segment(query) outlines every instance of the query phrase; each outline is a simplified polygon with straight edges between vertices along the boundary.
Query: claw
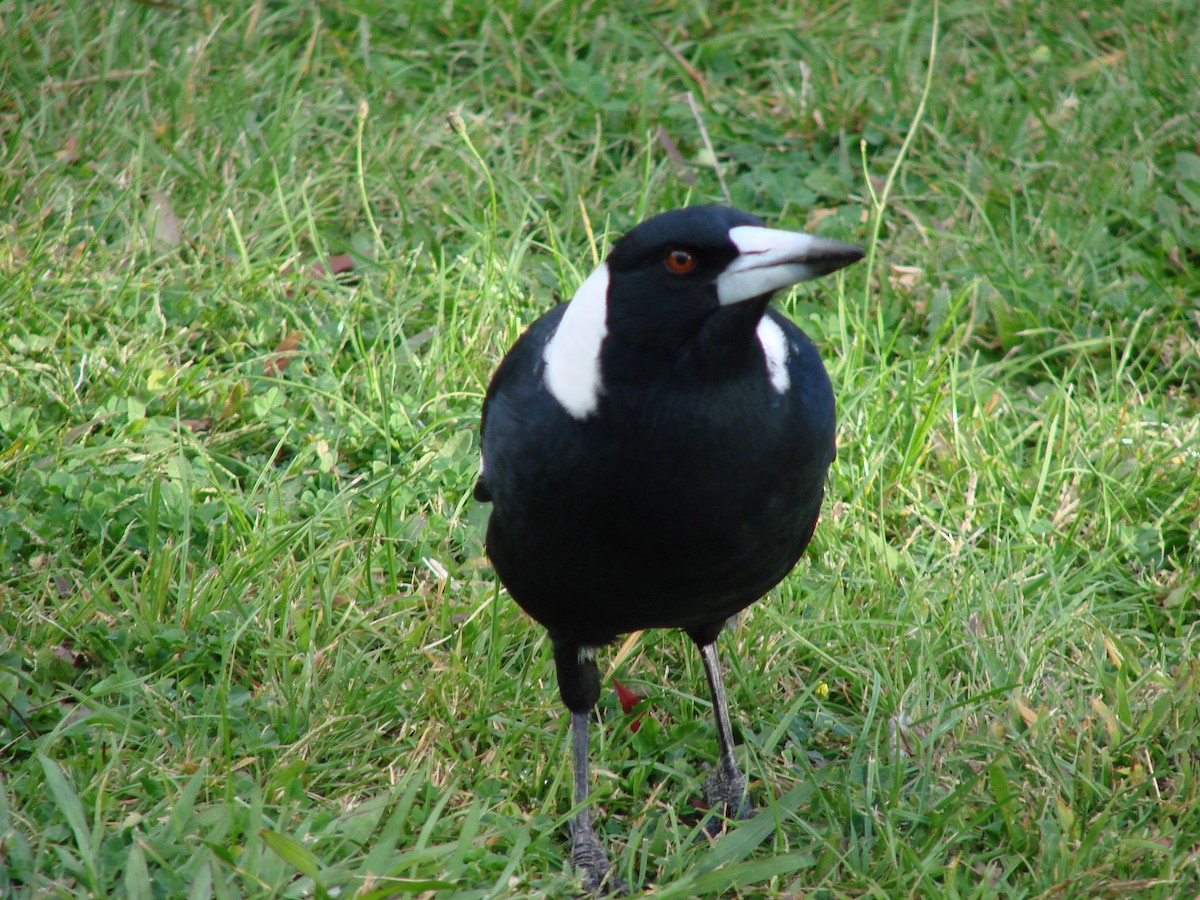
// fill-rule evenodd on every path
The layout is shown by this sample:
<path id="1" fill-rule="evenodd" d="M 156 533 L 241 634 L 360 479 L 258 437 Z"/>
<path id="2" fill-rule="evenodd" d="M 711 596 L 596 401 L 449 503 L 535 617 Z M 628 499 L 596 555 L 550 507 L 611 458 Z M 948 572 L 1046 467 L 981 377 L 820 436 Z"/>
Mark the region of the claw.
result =
<path id="1" fill-rule="evenodd" d="M 582 887 L 586 894 L 593 895 L 622 896 L 628 892 L 628 887 L 624 880 L 612 872 L 607 856 L 590 825 L 586 827 L 573 827 L 572 832 L 571 863 L 573 870 L 581 876 Z"/>
<path id="2" fill-rule="evenodd" d="M 731 773 L 719 769 L 710 774 L 705 781 L 705 797 L 712 813 L 705 825 L 705 831 L 714 838 L 720 835 L 724 829 L 724 823 L 721 817 L 736 820 L 745 820 L 751 818 L 755 811 L 753 806 L 748 799 L 745 776 L 738 772 Z"/>

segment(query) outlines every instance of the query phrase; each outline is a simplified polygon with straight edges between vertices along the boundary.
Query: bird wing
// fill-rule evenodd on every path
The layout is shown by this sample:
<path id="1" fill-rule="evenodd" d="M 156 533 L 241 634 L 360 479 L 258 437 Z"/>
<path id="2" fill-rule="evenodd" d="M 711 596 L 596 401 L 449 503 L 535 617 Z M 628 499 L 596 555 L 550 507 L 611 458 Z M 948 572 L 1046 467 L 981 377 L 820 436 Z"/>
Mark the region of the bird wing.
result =
<path id="1" fill-rule="evenodd" d="M 481 460 L 486 452 L 488 414 L 493 400 L 507 389 L 512 389 L 522 376 L 528 377 L 541 371 L 543 364 L 542 353 L 567 307 L 565 302 L 539 317 L 521 336 L 501 361 L 494 374 L 486 392 L 481 414 L 480 432 L 482 445 Z M 481 463 L 481 471 L 474 488 L 474 498 L 481 502 L 488 502 L 493 498 L 486 477 L 486 460 Z"/>
<path id="2" fill-rule="evenodd" d="M 816 347 L 804 331 L 786 316 L 774 309 L 769 309 L 766 313 L 782 330 L 789 344 L 788 369 L 793 391 L 797 390 L 810 406 L 810 413 L 819 421 L 827 421 L 830 425 L 827 467 L 836 457 L 836 447 L 834 441 L 836 410 L 834 398 L 828 375 Z"/>

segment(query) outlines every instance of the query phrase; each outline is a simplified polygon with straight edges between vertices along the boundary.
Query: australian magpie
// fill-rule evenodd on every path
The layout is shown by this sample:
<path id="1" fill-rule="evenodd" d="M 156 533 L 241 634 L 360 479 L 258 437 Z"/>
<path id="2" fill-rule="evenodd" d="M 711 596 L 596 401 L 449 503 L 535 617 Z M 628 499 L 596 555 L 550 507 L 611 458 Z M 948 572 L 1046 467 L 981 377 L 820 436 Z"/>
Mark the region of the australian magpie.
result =
<path id="1" fill-rule="evenodd" d="M 829 379 L 814 345 L 794 323 L 767 305 L 777 290 L 839 270 L 863 257 L 860 248 L 829 239 L 767 228 L 753 215 L 722 206 L 694 206 L 656 215 L 627 232 L 571 298 L 537 319 L 504 356 L 487 390 L 482 417 L 482 460 L 474 497 L 493 504 L 485 541 L 498 577 L 521 607 L 550 632 L 562 700 L 570 712 L 576 813 L 571 824 L 571 860 L 589 892 L 605 885 L 610 866 L 588 814 L 588 718 L 599 694 L 598 648 L 633 630 L 681 627 L 699 647 L 712 693 L 720 760 L 706 784 L 707 802 L 733 818 L 749 816 L 744 777 L 737 765 L 715 641 L 726 624 L 785 577 L 808 544 L 817 522 L 828 468 L 835 456 L 835 402 Z"/>

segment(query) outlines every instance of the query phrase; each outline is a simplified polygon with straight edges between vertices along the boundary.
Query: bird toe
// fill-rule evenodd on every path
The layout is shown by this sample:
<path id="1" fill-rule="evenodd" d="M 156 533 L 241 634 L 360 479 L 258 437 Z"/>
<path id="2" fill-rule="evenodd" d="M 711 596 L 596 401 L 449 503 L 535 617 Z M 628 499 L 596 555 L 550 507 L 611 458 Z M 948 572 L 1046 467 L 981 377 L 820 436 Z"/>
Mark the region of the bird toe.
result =
<path id="1" fill-rule="evenodd" d="M 752 817 L 755 810 L 748 797 L 745 776 L 740 773 L 732 774 L 718 770 L 711 773 L 705 781 L 705 798 L 712 813 L 705 825 L 705 831 L 712 837 L 718 836 L 724 829 L 725 820 L 745 820 Z"/>
<path id="2" fill-rule="evenodd" d="M 612 872 L 607 856 L 594 832 L 581 830 L 572 837 L 571 862 L 573 870 L 581 877 L 582 887 L 586 895 L 622 896 L 628 893 L 628 887 L 624 880 Z"/>

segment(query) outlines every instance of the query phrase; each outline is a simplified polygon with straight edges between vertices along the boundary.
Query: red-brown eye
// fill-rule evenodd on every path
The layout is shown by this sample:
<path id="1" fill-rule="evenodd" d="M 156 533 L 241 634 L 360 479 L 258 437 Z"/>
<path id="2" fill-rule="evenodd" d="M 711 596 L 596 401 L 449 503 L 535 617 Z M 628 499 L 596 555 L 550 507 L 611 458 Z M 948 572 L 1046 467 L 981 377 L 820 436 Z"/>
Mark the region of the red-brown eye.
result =
<path id="1" fill-rule="evenodd" d="M 693 271 L 699 260 L 690 252 L 680 248 L 669 250 L 664 259 L 667 269 L 674 274 L 685 274 Z"/>

